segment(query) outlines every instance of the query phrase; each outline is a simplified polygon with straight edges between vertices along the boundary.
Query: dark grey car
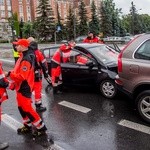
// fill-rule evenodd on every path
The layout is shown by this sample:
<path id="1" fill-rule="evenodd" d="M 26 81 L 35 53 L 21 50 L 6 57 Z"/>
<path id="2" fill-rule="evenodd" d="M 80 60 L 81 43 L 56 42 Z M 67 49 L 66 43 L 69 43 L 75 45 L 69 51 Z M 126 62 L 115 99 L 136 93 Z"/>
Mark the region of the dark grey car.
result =
<path id="1" fill-rule="evenodd" d="M 114 79 L 117 74 L 117 58 L 119 53 L 117 52 L 112 48 L 104 44 L 96 44 L 98 43 L 93 44 L 85 43 L 80 43 L 82 44 L 78 44 L 71 50 L 70 59 L 66 62 L 61 62 L 61 66 L 62 74 L 63 84 L 67 86 L 71 85 L 74 86 L 85 86 L 90 88 L 97 87 L 99 90 L 103 95 L 104 96 L 108 98 L 112 98 L 116 95 L 117 91 L 116 86 Z M 50 71 L 51 69 L 51 59 L 54 53 L 58 47 L 54 46 L 55 47 L 48 48 L 43 50 L 43 54 L 44 54 L 48 62 L 49 68 Z M 77 62 L 79 56 L 84 58 L 88 60 L 86 64 L 81 64 Z"/>

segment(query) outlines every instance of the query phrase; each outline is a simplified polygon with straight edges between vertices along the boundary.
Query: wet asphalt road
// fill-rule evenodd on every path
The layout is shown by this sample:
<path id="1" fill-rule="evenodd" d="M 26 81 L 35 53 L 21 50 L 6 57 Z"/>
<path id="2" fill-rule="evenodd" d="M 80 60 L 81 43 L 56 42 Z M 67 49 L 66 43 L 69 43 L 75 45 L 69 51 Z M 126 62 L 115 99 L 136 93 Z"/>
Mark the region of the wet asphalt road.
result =
<path id="1" fill-rule="evenodd" d="M 129 98 L 122 94 L 119 94 L 115 99 L 111 100 L 103 98 L 102 96 L 93 89 L 81 89 L 73 88 L 67 89 L 61 94 L 53 95 L 52 88 L 47 92 L 44 91 L 47 86 L 46 80 L 43 80 L 43 89 L 42 93 L 43 105 L 47 107 L 47 111 L 41 114 L 42 117 L 48 129 L 48 137 L 53 139 L 55 143 L 58 147 L 57 149 L 74 150 L 150 150 L 149 136 L 150 138 L 150 128 L 148 133 L 144 133 L 122 126 L 118 124 L 122 119 L 124 119 L 149 127 L 149 124 L 145 123 L 137 114 L 132 102 Z M 8 141 L 10 145 L 9 150 L 41 150 L 46 149 L 44 143 L 45 139 L 38 139 L 34 142 L 31 136 L 23 136 L 17 135 L 16 131 L 7 125 L 3 121 L 0 130 L 0 141 Z M 9 91 L 9 100 L 3 103 L 3 113 L 10 116 L 21 123 L 21 118 L 18 112 L 15 99 L 15 91 Z M 63 101 L 66 101 L 75 104 L 91 109 L 88 113 L 84 113 L 58 104 Z M 5 70 L 9 70 L 12 67 L 9 65 L 3 67 Z"/>

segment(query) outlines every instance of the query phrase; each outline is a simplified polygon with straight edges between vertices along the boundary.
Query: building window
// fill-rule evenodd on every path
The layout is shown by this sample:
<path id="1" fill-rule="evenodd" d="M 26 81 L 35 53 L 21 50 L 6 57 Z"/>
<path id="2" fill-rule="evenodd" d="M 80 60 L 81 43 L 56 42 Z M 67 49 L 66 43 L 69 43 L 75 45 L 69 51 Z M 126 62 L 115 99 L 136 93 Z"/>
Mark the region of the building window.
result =
<path id="1" fill-rule="evenodd" d="M 30 13 L 30 7 L 28 5 L 27 9 L 27 13 Z"/>
<path id="2" fill-rule="evenodd" d="M 10 6 L 11 5 L 10 0 L 7 0 L 7 5 Z"/>
<path id="3" fill-rule="evenodd" d="M 27 3 L 30 3 L 30 0 L 26 0 Z"/>
<path id="4" fill-rule="evenodd" d="M 4 5 L 4 0 L 0 0 L 0 5 Z"/>
<path id="5" fill-rule="evenodd" d="M 23 11 L 23 6 L 21 4 L 19 7 L 19 12 L 22 13 Z"/>
<path id="6" fill-rule="evenodd" d="M 3 9 L 1 12 L 1 17 L 4 18 L 5 16 L 5 11 Z"/>

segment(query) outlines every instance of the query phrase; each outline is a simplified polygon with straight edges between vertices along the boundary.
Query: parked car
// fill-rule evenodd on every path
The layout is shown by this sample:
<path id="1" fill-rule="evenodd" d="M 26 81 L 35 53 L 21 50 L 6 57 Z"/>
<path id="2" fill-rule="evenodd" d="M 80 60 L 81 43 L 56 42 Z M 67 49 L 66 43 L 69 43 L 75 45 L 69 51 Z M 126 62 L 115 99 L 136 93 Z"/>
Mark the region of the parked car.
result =
<path id="1" fill-rule="evenodd" d="M 102 94 L 104 96 L 108 98 L 112 98 L 116 95 L 117 91 L 116 85 L 114 80 L 116 75 L 117 75 L 117 58 L 119 53 L 117 52 L 112 48 L 104 44 L 97 44 L 99 43 L 94 44 L 84 43 L 80 43 L 82 44 L 77 44 L 71 52 L 69 61 L 66 63 L 61 62 L 63 84 L 67 86 L 70 85 L 78 86 L 82 86 L 97 87 Z M 43 50 L 43 54 L 44 54 L 48 62 L 49 67 L 49 71 L 51 69 L 50 64 L 52 56 L 58 47 L 54 47 L 48 48 Z M 86 64 L 82 64 L 78 63 L 78 59 L 80 55 L 88 60 Z"/>
<path id="2" fill-rule="evenodd" d="M 150 123 L 150 34 L 142 34 L 137 36 L 132 40 L 129 43 L 121 52 L 119 55 L 118 60 L 118 76 L 116 76 L 116 82 L 118 85 L 119 89 L 120 89 L 129 95 L 134 101 L 136 105 L 137 110 L 142 118 L 146 121 Z"/>

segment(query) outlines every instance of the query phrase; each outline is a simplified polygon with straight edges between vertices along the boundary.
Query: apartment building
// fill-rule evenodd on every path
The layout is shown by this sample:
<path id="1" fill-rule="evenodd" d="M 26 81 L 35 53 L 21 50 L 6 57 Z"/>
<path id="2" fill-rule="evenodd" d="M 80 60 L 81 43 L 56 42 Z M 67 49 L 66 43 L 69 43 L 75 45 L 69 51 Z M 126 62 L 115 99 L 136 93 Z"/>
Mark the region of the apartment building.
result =
<path id="1" fill-rule="evenodd" d="M 36 10 L 39 4 L 39 0 L 0 0 L 0 38 L 2 37 L 6 37 L 7 40 L 8 36 L 11 36 L 12 31 L 11 27 L 8 23 L 8 22 L 7 18 L 11 17 L 13 13 L 17 13 L 18 15 L 18 20 L 21 21 L 21 20 L 24 22 L 31 21 L 31 22 L 35 20 L 38 14 L 37 14 Z M 63 22 L 65 22 L 68 15 L 68 12 L 70 5 L 72 6 L 76 15 L 77 15 L 79 6 L 80 0 L 49 0 L 49 3 L 53 10 L 54 14 L 54 18 L 58 17 L 57 16 L 57 8 L 58 6 L 59 13 L 61 18 Z M 90 19 L 91 11 L 91 4 L 93 0 L 84 0 L 88 14 L 88 18 Z M 94 0 L 97 7 L 101 6 L 100 5 L 100 1 L 102 0 Z M 2 35 L 6 35 L 7 36 L 2 36 Z"/>

